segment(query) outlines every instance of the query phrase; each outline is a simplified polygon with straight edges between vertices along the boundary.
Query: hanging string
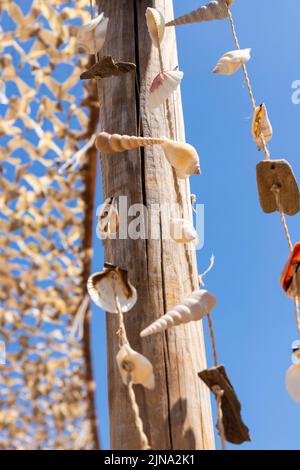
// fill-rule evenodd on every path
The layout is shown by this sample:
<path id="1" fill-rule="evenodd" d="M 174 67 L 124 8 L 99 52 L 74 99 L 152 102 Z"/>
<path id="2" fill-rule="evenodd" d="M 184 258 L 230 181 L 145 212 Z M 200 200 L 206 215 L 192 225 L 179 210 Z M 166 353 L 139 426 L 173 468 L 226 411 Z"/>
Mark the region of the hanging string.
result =
<path id="1" fill-rule="evenodd" d="M 217 427 L 220 437 L 222 450 L 226 450 L 226 440 L 224 426 L 223 421 L 222 402 L 222 398 L 224 394 L 224 390 L 223 390 L 218 386 L 217 385 L 212 387 L 212 391 L 213 391 L 216 397 L 217 405 L 217 412 L 218 416 Z"/>
<path id="2" fill-rule="evenodd" d="M 80 341 L 83 337 L 84 331 L 84 320 L 89 304 L 89 296 L 90 295 L 86 294 L 75 316 L 72 327 L 70 332 L 70 336 L 74 337 L 76 336 L 76 332 L 78 332 L 78 338 Z"/>
<path id="3" fill-rule="evenodd" d="M 213 253 L 210 259 L 210 263 L 208 267 L 203 273 L 198 276 L 198 281 L 200 286 L 205 286 L 204 281 L 203 283 L 203 278 L 211 271 L 214 265 L 215 259 Z"/>
<path id="4" fill-rule="evenodd" d="M 140 437 L 141 445 L 142 450 L 148 450 L 151 448 L 147 437 L 144 431 L 143 424 L 140 414 L 139 407 L 137 403 L 130 372 L 130 365 L 127 370 L 128 374 L 128 382 L 127 384 L 129 397 L 132 410 L 133 411 L 135 424 Z M 127 337 L 123 313 L 118 297 L 116 293 L 115 286 L 113 288 L 115 295 L 115 299 L 119 322 L 119 328 L 117 333 L 119 337 L 119 346 L 121 347 L 126 344 L 126 345 L 130 345 Z"/>
<path id="5" fill-rule="evenodd" d="M 253 110 L 254 112 L 256 109 L 256 103 L 250 80 L 245 63 L 241 63 L 250 98 Z M 231 11 L 228 5 L 227 6 L 228 14 L 230 22 L 232 32 L 235 44 L 237 49 L 240 50 L 240 46 L 237 35 L 233 18 Z M 270 160 L 270 154 L 266 144 L 264 136 L 262 132 L 260 132 L 260 136 L 262 143 L 263 149 L 265 156 L 265 160 Z"/>

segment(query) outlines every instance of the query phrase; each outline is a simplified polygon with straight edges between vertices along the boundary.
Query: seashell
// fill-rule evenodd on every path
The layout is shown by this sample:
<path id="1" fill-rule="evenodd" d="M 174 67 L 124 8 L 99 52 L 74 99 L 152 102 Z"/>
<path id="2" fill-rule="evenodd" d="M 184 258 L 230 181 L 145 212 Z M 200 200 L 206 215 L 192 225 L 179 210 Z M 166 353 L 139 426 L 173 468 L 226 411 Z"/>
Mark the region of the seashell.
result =
<path id="1" fill-rule="evenodd" d="M 198 238 L 197 233 L 192 224 L 189 220 L 177 218 L 173 219 L 171 219 L 170 224 L 170 232 L 171 238 L 177 242 L 178 243 L 188 243 L 193 242 L 191 241 L 197 242 Z"/>
<path id="2" fill-rule="evenodd" d="M 78 53 L 94 54 L 98 53 L 102 48 L 104 44 L 106 36 L 109 18 L 105 18 L 103 11 L 95 18 L 79 28 L 77 34 L 76 45 Z"/>
<path id="3" fill-rule="evenodd" d="M 104 202 L 102 206 L 100 211 L 99 216 L 97 227 L 97 234 L 99 238 L 104 239 L 108 238 L 112 234 L 117 233 L 119 225 L 119 216 L 117 208 L 115 205 L 115 198 L 109 196 Z"/>
<path id="4" fill-rule="evenodd" d="M 92 274 L 89 278 L 87 284 L 87 289 L 90 296 L 94 303 L 105 311 L 112 313 L 118 313 L 115 296 L 117 296 L 123 313 L 128 312 L 135 304 L 137 300 L 137 294 L 136 290 L 129 281 L 127 271 L 105 262 L 103 271 Z"/>
<path id="5" fill-rule="evenodd" d="M 129 62 L 122 62 L 116 61 L 110 56 L 106 56 L 102 58 L 97 62 L 88 70 L 80 75 L 80 79 L 84 80 L 87 79 L 91 79 L 96 77 L 103 78 L 122 75 L 124 73 L 130 72 L 136 69 L 136 64 Z"/>
<path id="6" fill-rule="evenodd" d="M 285 383 L 288 393 L 292 399 L 296 402 L 300 404 L 300 364 L 292 364 L 288 369 L 286 374 Z"/>
<path id="7" fill-rule="evenodd" d="M 164 36 L 165 26 L 165 21 L 163 16 L 157 9 L 148 7 L 146 10 L 146 20 L 149 34 L 151 38 L 153 44 L 157 47 L 159 47 L 159 46 L 162 41 Z"/>
<path id="8" fill-rule="evenodd" d="M 194 174 L 200 174 L 200 168 L 199 157 L 195 148 L 189 144 L 181 142 L 178 142 L 164 138 L 160 138 L 141 137 L 113 134 L 112 135 L 102 131 L 96 138 L 96 145 L 99 151 L 107 155 L 114 153 L 123 152 L 132 149 L 142 147 L 149 145 L 160 144 L 164 151 L 165 155 L 169 162 L 174 168 L 178 177 L 181 178 L 186 178 Z"/>
<path id="9" fill-rule="evenodd" d="M 215 19 L 220 20 L 226 19 L 228 16 L 228 6 L 233 4 L 234 0 L 214 0 L 216 1 L 211 1 L 207 4 L 187 14 L 177 18 L 169 22 L 167 22 L 165 26 L 172 26 L 205 21 L 210 21 Z"/>
<path id="10" fill-rule="evenodd" d="M 232 75 L 238 70 L 242 63 L 249 61 L 251 57 L 250 55 L 251 49 L 240 49 L 228 52 L 222 56 L 214 69 L 212 73 L 217 74 Z"/>
<path id="11" fill-rule="evenodd" d="M 271 140 L 273 135 L 273 131 L 272 126 L 269 120 L 267 110 L 265 104 L 261 104 L 260 106 L 256 107 L 253 117 L 252 128 L 252 135 L 254 140 L 257 145 L 260 151 L 263 147 L 263 142 L 262 144 L 261 134 L 262 134 L 266 144 Z"/>
<path id="12" fill-rule="evenodd" d="M 198 154 L 195 148 L 191 145 L 186 143 L 173 141 L 167 139 L 161 144 L 164 151 L 165 155 L 172 167 L 176 170 L 176 174 L 178 178 L 186 178 L 194 174 L 201 174 L 199 158 Z"/>
<path id="13" fill-rule="evenodd" d="M 209 314 L 216 304 L 216 298 L 211 294 L 205 290 L 201 290 L 195 291 L 187 297 L 181 304 L 176 306 L 141 332 L 139 336 L 145 337 L 165 330 L 175 326 L 193 321 L 198 321 Z"/>
<path id="14" fill-rule="evenodd" d="M 121 377 L 124 384 L 127 385 L 130 380 L 131 380 L 133 384 L 140 384 L 149 389 L 153 390 L 155 386 L 155 380 L 153 371 L 153 367 L 150 361 L 144 356 L 137 352 L 132 349 L 129 345 L 126 344 L 121 347 L 116 357 L 117 362 Z"/>
<path id="15" fill-rule="evenodd" d="M 133 149 L 150 145 L 158 144 L 162 144 L 165 140 L 164 138 L 160 139 L 145 137 L 130 136 L 126 135 L 112 134 L 112 135 L 105 132 L 101 132 L 96 139 L 96 146 L 100 152 L 102 152 L 107 155 L 115 153 L 122 152 Z"/>
<path id="16" fill-rule="evenodd" d="M 149 109 L 154 109 L 158 107 L 176 90 L 180 83 L 183 78 L 183 72 L 176 70 L 170 71 L 164 71 L 158 74 L 154 79 L 151 86 L 150 91 L 148 102 Z"/>
<path id="17" fill-rule="evenodd" d="M 300 264 L 300 244 L 299 242 L 295 244 L 293 251 L 290 256 L 283 270 L 280 278 L 280 282 L 281 286 L 286 293 L 290 297 L 300 297 L 300 272 L 299 268 Z"/>

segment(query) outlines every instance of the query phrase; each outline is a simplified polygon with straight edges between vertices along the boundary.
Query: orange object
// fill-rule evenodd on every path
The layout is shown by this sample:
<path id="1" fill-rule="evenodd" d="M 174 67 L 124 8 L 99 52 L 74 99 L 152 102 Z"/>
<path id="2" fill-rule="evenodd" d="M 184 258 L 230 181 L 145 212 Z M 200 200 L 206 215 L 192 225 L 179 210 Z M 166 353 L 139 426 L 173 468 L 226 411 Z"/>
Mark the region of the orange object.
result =
<path id="1" fill-rule="evenodd" d="M 280 282 L 282 287 L 287 294 L 292 297 L 300 296 L 300 270 L 298 269 L 300 265 L 300 242 L 295 244 L 293 251 L 290 256 L 284 268 L 280 278 Z"/>

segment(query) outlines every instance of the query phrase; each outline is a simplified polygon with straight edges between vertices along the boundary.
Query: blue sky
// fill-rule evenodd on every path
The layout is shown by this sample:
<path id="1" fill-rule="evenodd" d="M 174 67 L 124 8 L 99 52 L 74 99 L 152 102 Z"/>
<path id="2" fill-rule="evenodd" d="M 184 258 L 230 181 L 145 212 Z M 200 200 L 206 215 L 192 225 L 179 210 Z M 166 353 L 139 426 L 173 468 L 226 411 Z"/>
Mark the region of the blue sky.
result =
<path id="1" fill-rule="evenodd" d="M 251 137 L 252 110 L 242 71 L 231 77 L 212 75 L 211 71 L 222 54 L 235 48 L 228 20 L 176 27 L 180 68 L 185 74 L 182 84 L 182 92 L 187 140 L 198 148 L 203 176 L 191 178 L 191 187 L 199 202 L 205 204 L 205 246 L 198 254 L 199 273 L 206 267 L 213 252 L 216 258 L 215 267 L 206 279 L 206 285 L 219 299 L 213 317 L 220 361 L 225 365 L 241 402 L 244 420 L 250 429 L 253 442 L 231 449 L 299 449 L 299 431 L 300 409 L 288 396 L 284 384 L 285 373 L 291 362 L 291 342 L 298 338 L 294 320 L 293 302 L 286 297 L 279 285 L 279 276 L 288 256 L 288 248 L 277 212 L 269 215 L 263 213 L 258 202 L 255 167 L 264 154 L 258 153 Z M 300 182 L 299 147 L 299 129 L 300 107 L 292 103 L 292 82 L 300 80 L 299 59 L 300 32 L 299 28 L 300 0 L 261 0 L 237 1 L 232 9 L 241 48 L 252 47 L 252 59 L 247 65 L 257 103 L 266 102 L 275 135 L 269 146 L 272 158 L 286 158 L 290 163 Z M 105 318 L 103 313 L 95 308 L 93 312 L 93 347 L 96 378 L 98 383 L 97 406 L 100 420 L 102 447 L 108 449 L 109 441 L 107 406 L 105 340 Z M 200 0 L 173 1 L 176 17 L 200 6 Z M 299 241 L 300 220 L 298 215 L 287 219 L 293 242 Z M 94 263 L 95 270 L 102 266 L 103 252 L 99 258 L 99 241 L 97 240 L 97 259 Z M 207 333 L 208 364 L 213 365 Z M 97 201 L 101 201 L 99 180 Z"/>

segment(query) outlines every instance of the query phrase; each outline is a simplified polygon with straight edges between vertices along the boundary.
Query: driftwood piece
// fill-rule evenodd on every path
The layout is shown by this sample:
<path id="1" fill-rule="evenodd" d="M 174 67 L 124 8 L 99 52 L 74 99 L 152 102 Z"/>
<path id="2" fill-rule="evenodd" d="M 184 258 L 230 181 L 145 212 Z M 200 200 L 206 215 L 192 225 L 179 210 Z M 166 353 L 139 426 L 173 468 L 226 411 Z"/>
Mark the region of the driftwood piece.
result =
<path id="1" fill-rule="evenodd" d="M 257 164 L 256 169 L 257 180 L 260 203 L 262 208 L 265 213 L 270 213 L 278 210 L 275 195 L 271 188 L 277 187 L 279 190 L 279 197 L 283 212 L 288 215 L 294 215 L 300 211 L 300 196 L 298 186 L 292 168 L 286 160 L 272 160 L 270 161 L 263 161 Z"/>
<path id="2" fill-rule="evenodd" d="M 120 62 L 116 61 L 110 56 L 106 56 L 101 59 L 85 72 L 80 75 L 80 80 L 91 79 L 97 77 L 101 78 L 105 78 L 113 76 L 118 76 L 132 71 L 136 69 L 136 64 L 129 62 Z"/>
<path id="3" fill-rule="evenodd" d="M 225 437 L 227 441 L 233 444 L 242 444 L 243 442 L 250 441 L 249 431 L 243 422 L 241 416 L 241 405 L 230 382 L 225 369 L 223 365 L 221 365 L 213 368 L 201 371 L 198 375 L 205 384 L 212 390 L 215 385 L 219 386 L 224 392 L 222 399 L 223 425 L 224 425 Z"/>

